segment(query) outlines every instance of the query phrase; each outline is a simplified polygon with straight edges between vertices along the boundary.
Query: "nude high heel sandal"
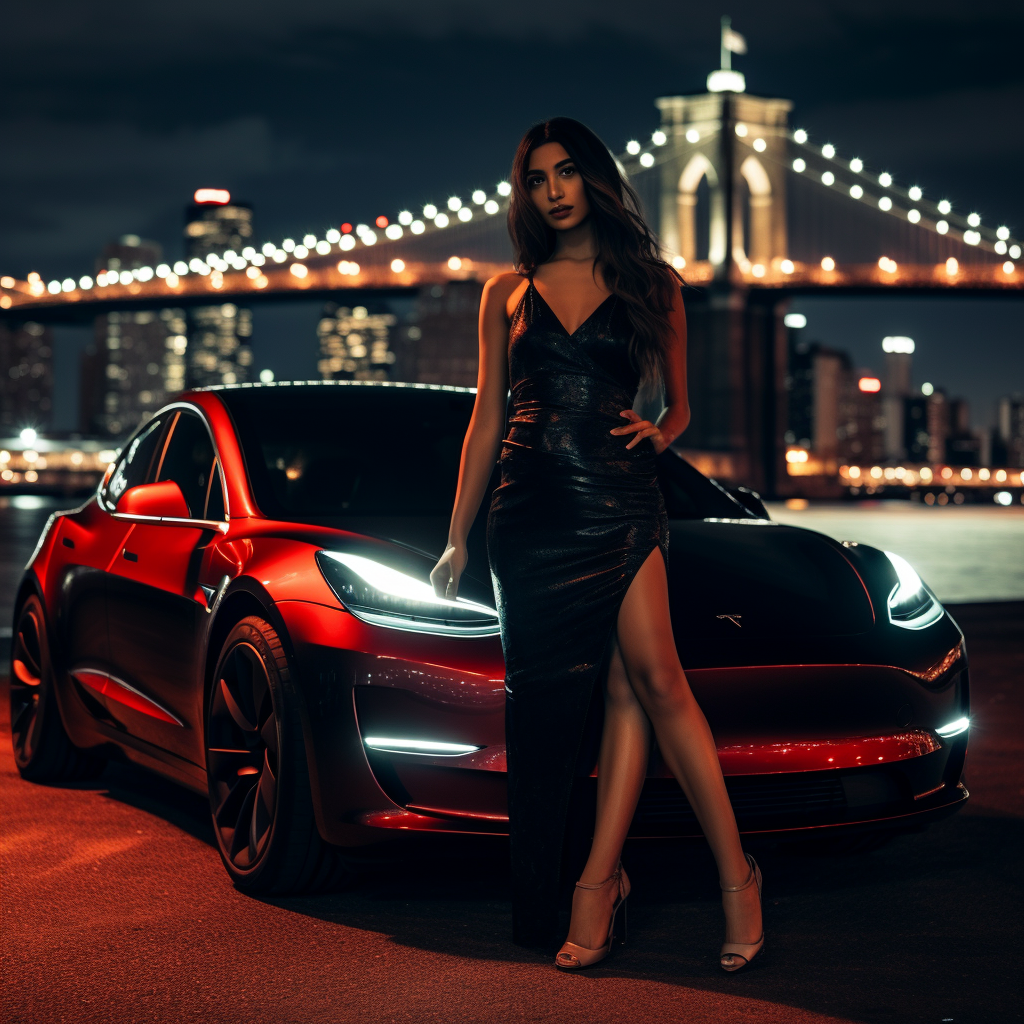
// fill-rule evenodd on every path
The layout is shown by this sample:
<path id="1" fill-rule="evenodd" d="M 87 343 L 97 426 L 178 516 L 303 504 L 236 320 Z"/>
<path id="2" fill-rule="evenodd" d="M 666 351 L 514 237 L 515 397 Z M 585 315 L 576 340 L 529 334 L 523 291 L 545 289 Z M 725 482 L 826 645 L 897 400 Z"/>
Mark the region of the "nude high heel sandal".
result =
<path id="1" fill-rule="evenodd" d="M 728 972 L 734 972 L 748 966 L 753 959 L 764 948 L 764 933 L 763 928 L 761 937 L 754 943 L 727 942 L 723 944 L 720 955 L 720 966 Z M 762 891 L 762 878 L 760 870 L 753 856 L 746 854 L 746 859 L 750 866 L 750 874 L 747 881 L 741 885 L 732 887 L 720 886 L 723 892 L 737 892 L 745 890 L 756 882 L 760 904 Z"/>
<path id="2" fill-rule="evenodd" d="M 566 941 L 556 956 L 555 966 L 565 970 L 577 970 L 597 964 L 609 954 L 613 942 L 617 937 L 620 944 L 624 944 L 626 937 L 626 909 L 625 902 L 630 890 L 628 884 L 623 885 L 621 864 L 614 874 L 600 883 L 586 883 L 578 881 L 575 887 L 587 890 L 595 890 L 600 889 L 614 881 L 618 891 L 612 911 L 607 940 L 603 946 L 597 949 L 591 949 Z M 616 918 L 621 907 L 622 913 L 622 924 L 620 932 L 616 933 Z"/>

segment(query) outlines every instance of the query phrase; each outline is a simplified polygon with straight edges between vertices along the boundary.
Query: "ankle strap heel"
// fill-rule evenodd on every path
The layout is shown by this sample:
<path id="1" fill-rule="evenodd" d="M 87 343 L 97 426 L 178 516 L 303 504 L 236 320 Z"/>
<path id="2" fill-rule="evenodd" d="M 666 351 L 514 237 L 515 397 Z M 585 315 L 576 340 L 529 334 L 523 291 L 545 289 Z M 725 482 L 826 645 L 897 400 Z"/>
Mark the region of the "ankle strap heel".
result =
<path id="1" fill-rule="evenodd" d="M 754 943 L 725 942 L 720 953 L 720 965 L 723 970 L 731 973 L 748 966 L 764 948 L 764 932 L 762 927 L 762 936 Z M 750 872 L 746 881 L 739 886 L 719 886 L 723 892 L 739 892 L 744 891 L 756 883 L 759 901 L 762 902 L 762 878 L 760 870 L 752 855 L 744 854 L 750 867 Z"/>
<path id="2" fill-rule="evenodd" d="M 621 865 L 613 874 L 603 881 L 598 883 L 586 883 L 582 881 L 577 881 L 574 887 L 586 890 L 596 890 L 602 888 L 613 880 L 621 880 Z"/>
<path id="3" fill-rule="evenodd" d="M 564 943 L 556 957 L 555 966 L 564 970 L 576 970 L 592 966 L 605 958 L 608 954 L 614 941 L 624 945 L 626 933 L 626 900 L 630 889 L 623 890 L 621 863 L 614 873 L 602 882 L 596 883 L 576 882 L 576 887 L 585 890 L 598 890 L 615 881 L 617 891 L 609 925 L 607 940 L 603 946 L 596 949 L 581 946 L 568 941 Z M 617 928 L 618 913 L 622 910 L 622 920 L 621 929 Z"/>

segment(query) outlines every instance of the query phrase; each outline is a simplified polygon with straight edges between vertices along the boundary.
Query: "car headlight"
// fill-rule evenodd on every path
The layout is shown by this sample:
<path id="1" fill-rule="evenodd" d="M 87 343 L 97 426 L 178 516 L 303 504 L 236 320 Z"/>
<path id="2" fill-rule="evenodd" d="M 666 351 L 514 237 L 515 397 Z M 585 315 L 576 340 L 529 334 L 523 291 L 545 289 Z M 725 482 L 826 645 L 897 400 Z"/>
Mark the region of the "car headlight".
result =
<path id="1" fill-rule="evenodd" d="M 908 629 L 919 629 L 924 628 L 938 621 L 943 615 L 943 607 L 926 586 L 911 565 L 902 557 L 886 550 L 885 554 L 894 568 L 898 580 L 888 597 L 887 603 L 889 620 L 893 625 Z"/>
<path id="2" fill-rule="evenodd" d="M 430 583 L 363 556 L 322 550 L 316 556 L 318 566 L 339 600 L 356 617 L 373 624 L 412 631 L 461 636 L 495 635 L 500 632 L 496 609 L 461 598 L 453 600 L 437 597 Z"/>

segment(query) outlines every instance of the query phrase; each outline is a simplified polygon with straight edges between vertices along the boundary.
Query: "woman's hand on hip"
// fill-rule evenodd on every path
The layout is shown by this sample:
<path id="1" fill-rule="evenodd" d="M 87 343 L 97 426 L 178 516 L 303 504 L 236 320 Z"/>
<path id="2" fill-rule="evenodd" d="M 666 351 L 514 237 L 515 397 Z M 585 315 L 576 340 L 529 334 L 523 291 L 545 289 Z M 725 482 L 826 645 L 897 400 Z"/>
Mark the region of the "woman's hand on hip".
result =
<path id="1" fill-rule="evenodd" d="M 648 420 L 643 419 L 631 409 L 627 409 L 620 412 L 620 416 L 629 420 L 629 424 L 610 429 L 610 433 L 617 435 L 625 435 L 631 433 L 635 436 L 624 446 L 628 449 L 635 447 L 643 438 L 650 438 L 656 453 L 659 454 L 668 447 L 668 443 L 658 426 Z"/>
<path id="2" fill-rule="evenodd" d="M 457 597 L 459 581 L 468 561 L 468 554 L 465 545 L 449 543 L 443 554 L 430 574 L 430 580 L 436 596 L 453 600 Z"/>

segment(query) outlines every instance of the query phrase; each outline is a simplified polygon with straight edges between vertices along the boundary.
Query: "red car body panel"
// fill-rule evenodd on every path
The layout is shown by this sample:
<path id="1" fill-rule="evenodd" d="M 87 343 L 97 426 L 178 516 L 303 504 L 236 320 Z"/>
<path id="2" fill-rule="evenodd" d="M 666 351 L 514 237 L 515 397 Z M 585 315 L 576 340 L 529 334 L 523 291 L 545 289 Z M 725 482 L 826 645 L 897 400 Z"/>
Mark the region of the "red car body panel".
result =
<path id="1" fill-rule="evenodd" d="M 352 550 L 387 563 L 400 549 L 394 542 L 359 530 L 265 518 L 256 506 L 232 417 L 214 390 L 182 396 L 207 419 L 223 474 L 227 513 L 223 521 L 169 522 L 109 511 L 94 497 L 79 509 L 54 517 L 31 562 L 21 589 L 40 593 L 46 609 L 62 716 L 74 744 L 120 754 L 201 791 L 205 788 L 204 711 L 216 656 L 230 627 L 247 613 L 263 615 L 280 634 L 301 694 L 304 733 L 318 829 L 329 842 L 351 845 L 371 842 L 385 830 L 505 832 L 504 665 L 498 636 L 451 637 L 376 625 L 346 610 L 315 561 L 318 550 Z M 872 549 L 849 552 L 822 538 L 830 558 L 844 560 L 869 601 L 864 629 L 847 635 L 717 639 L 677 632 L 680 654 L 693 690 L 711 725 L 743 831 L 784 833 L 927 821 L 956 809 L 967 797 L 960 781 L 967 735 L 944 741 L 934 730 L 966 713 L 967 675 L 962 635 L 948 616 L 930 631 L 893 630 L 878 612 L 890 584 L 871 575 L 888 571 Z M 655 750 L 633 835 L 692 835 L 700 831 Z M 371 748 L 365 740 L 377 736 L 430 736 L 475 748 L 455 757 Z M 144 488 L 118 508 L 149 508 Z"/>

